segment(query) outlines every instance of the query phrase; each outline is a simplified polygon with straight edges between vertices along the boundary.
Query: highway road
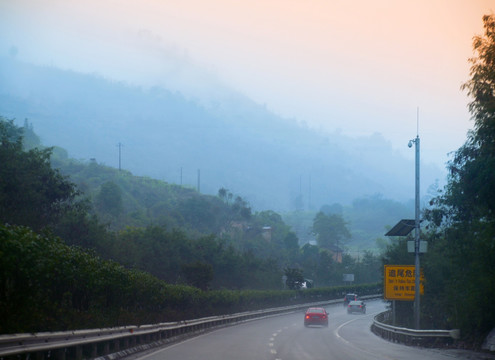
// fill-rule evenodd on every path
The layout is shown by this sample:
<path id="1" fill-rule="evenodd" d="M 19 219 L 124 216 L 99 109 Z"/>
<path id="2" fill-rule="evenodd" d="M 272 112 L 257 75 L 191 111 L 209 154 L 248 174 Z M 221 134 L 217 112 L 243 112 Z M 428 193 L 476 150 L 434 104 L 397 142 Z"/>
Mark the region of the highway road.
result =
<path id="1" fill-rule="evenodd" d="M 367 301 L 367 313 L 349 315 L 341 304 L 336 304 L 325 307 L 329 313 L 329 327 L 312 326 L 305 329 L 303 322 L 304 312 L 295 313 L 251 321 L 241 324 L 215 330 L 183 341 L 138 357 L 136 359 L 157 360 L 163 359 L 172 360 L 225 360 L 229 359 L 236 360 L 341 360 L 361 359 L 374 360 L 408 360 L 429 359 L 433 360 L 472 359 L 487 359 L 471 352 L 455 350 L 426 349 L 391 343 L 376 336 L 370 330 L 373 316 L 385 310 L 385 304 L 382 300 Z"/>

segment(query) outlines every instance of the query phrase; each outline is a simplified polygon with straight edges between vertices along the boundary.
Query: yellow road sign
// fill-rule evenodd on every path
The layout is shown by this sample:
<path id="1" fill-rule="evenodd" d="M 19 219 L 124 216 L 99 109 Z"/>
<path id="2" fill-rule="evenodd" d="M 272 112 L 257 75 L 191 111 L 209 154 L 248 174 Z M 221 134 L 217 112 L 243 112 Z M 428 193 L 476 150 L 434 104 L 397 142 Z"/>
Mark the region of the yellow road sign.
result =
<path id="1" fill-rule="evenodd" d="M 388 300 L 397 300 L 414 301 L 415 295 L 415 265 L 384 265 L 384 298 Z M 420 284 L 420 294 L 424 295 L 424 276 L 421 271 Z"/>

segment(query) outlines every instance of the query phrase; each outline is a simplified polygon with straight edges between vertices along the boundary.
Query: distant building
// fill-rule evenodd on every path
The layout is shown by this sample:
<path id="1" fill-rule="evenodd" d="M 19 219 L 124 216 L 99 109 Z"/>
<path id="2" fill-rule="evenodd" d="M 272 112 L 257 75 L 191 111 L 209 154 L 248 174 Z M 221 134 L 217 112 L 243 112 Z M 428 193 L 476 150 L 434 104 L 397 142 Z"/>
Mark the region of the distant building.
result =
<path id="1" fill-rule="evenodd" d="M 271 242 L 272 230 L 273 229 L 269 226 L 264 226 L 261 233 L 263 238 L 268 242 Z"/>
<path id="2" fill-rule="evenodd" d="M 338 263 L 342 263 L 342 259 L 343 251 L 342 249 L 335 245 L 332 245 L 329 250 L 332 254 L 332 257 L 334 261 Z"/>

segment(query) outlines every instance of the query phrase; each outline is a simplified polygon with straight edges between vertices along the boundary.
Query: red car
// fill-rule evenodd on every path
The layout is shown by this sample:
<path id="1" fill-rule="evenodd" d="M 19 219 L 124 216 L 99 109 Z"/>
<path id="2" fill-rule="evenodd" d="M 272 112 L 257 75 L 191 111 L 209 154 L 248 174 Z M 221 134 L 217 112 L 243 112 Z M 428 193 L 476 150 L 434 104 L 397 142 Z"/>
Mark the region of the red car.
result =
<path id="1" fill-rule="evenodd" d="M 304 324 L 306 327 L 310 325 L 322 325 L 328 327 L 328 314 L 324 308 L 319 308 L 313 307 L 308 309 L 305 313 L 304 322 Z"/>

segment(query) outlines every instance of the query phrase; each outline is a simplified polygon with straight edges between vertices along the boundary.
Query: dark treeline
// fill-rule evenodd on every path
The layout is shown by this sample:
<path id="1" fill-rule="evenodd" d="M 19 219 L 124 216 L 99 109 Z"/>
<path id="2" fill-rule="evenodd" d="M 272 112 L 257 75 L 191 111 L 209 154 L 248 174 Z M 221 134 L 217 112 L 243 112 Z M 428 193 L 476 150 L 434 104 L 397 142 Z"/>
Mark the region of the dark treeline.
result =
<path id="1" fill-rule="evenodd" d="M 474 129 L 469 132 L 465 144 L 455 152 L 453 159 L 448 163 L 449 177 L 448 184 L 423 210 L 423 217 L 426 222 L 422 227 L 422 240 L 428 240 L 428 252 L 422 255 L 421 263 L 425 278 L 425 293 L 421 300 L 422 328 L 460 328 L 464 340 L 469 340 L 474 347 L 479 347 L 487 334 L 495 325 L 495 309 L 492 304 L 495 297 L 495 32 L 495 15 L 483 16 L 485 31 L 484 36 L 475 36 L 473 44 L 476 56 L 471 59 L 471 79 L 462 86 L 472 98 L 469 108 L 474 122 Z M 390 246 L 385 256 L 385 264 L 414 264 L 414 255 L 407 253 L 406 239 L 400 239 Z M 412 326 L 412 302 L 398 302 L 398 315 L 405 326 Z"/>

